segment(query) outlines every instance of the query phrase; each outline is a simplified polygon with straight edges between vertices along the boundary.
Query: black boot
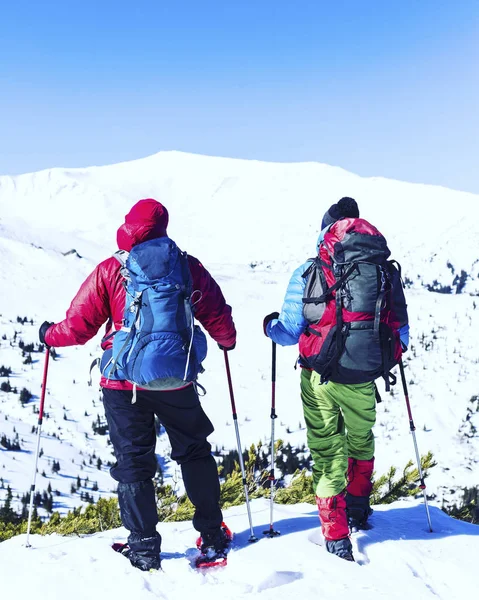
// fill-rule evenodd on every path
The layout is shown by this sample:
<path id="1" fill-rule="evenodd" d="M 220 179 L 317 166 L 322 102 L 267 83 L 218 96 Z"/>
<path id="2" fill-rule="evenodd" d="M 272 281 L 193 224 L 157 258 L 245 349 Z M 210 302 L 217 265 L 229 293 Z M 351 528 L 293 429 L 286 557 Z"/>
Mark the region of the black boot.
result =
<path id="1" fill-rule="evenodd" d="M 161 568 L 160 550 L 161 550 L 161 537 L 157 532 L 155 536 L 149 537 L 142 537 L 137 534 L 130 534 L 128 544 L 115 544 L 113 548 L 128 558 L 133 566 L 143 571 L 158 570 Z"/>
<path id="2" fill-rule="evenodd" d="M 346 497 L 346 510 L 348 518 L 348 523 L 351 531 L 354 532 L 363 529 L 367 529 L 368 527 L 367 521 L 372 511 L 369 504 L 369 496 L 355 496 L 347 492 Z"/>
<path id="3" fill-rule="evenodd" d="M 130 531 L 127 547 L 122 549 L 121 553 L 128 557 L 133 565 L 141 570 L 160 569 L 161 536 L 156 530 L 158 519 L 154 489 L 152 481 L 148 480 L 142 482 L 128 483 L 118 483 L 118 497 L 123 526 Z"/>
<path id="4" fill-rule="evenodd" d="M 160 553 L 161 549 L 161 537 L 156 531 L 153 536 L 145 537 L 141 535 L 132 533 L 128 539 L 128 545 L 130 550 L 128 557 L 132 565 L 144 571 L 155 570 L 159 570 L 161 567 Z"/>
<path id="5" fill-rule="evenodd" d="M 349 538 L 344 538 L 339 540 L 327 540 L 326 545 L 327 551 L 347 561 L 354 562 L 354 558 L 352 552 L 352 546 L 351 542 Z"/>

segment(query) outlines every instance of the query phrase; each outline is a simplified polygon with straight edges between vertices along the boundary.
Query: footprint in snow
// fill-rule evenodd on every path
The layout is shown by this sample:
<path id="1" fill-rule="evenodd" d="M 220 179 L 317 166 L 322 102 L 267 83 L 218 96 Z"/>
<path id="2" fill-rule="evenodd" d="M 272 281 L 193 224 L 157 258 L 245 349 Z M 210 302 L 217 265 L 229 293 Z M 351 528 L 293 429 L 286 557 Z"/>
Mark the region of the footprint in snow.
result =
<path id="1" fill-rule="evenodd" d="M 303 578 L 303 574 L 299 572 L 289 571 L 277 571 L 273 573 L 257 586 L 257 591 L 260 592 L 292 583 L 298 580 Z"/>

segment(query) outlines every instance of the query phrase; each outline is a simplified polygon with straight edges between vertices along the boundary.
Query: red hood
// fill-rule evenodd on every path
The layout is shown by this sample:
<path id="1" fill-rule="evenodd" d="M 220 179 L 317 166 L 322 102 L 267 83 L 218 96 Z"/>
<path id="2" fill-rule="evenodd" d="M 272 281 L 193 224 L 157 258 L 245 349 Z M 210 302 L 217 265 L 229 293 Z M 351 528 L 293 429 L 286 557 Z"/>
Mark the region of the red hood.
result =
<path id="1" fill-rule="evenodd" d="M 167 236 L 168 216 L 168 210 L 160 203 L 153 199 L 144 199 L 137 202 L 132 208 L 125 218 L 125 223 L 121 225 L 117 232 L 117 241 L 119 249 L 129 251 L 136 245 L 151 239 Z"/>

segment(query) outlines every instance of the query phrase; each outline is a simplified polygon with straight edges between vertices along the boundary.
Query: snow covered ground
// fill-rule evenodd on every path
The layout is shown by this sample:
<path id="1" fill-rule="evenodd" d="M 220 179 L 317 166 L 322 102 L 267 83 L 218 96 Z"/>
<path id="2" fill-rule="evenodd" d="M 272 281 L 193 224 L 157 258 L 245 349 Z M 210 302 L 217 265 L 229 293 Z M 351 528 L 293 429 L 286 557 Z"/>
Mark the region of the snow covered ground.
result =
<path id="1" fill-rule="evenodd" d="M 249 530 L 244 505 L 226 511 L 226 521 L 235 533 L 234 544 L 226 567 L 202 573 L 192 569 L 192 563 L 197 552 L 194 546 L 196 534 L 190 523 L 159 524 L 163 539 L 163 572 L 143 573 L 133 568 L 123 556 L 114 553 L 110 547 L 113 542 L 125 540 L 126 531 L 120 529 L 85 537 L 35 536 L 31 538 L 32 548 L 25 548 L 25 535 L 19 536 L 0 545 L 0 570 L 4 597 L 47 599 L 51 600 L 130 597 L 140 600 L 162 599 L 167 600 L 237 600 L 249 598 L 277 599 L 280 594 L 293 599 L 314 600 L 318 598 L 370 600 L 377 599 L 428 599 L 455 600 L 472 596 L 477 586 L 477 557 L 479 550 L 479 527 L 451 519 L 437 508 L 432 506 L 434 533 L 428 533 L 424 508 L 417 502 L 397 502 L 391 505 L 378 507 L 371 518 L 373 529 L 352 536 L 356 563 L 349 563 L 327 553 L 323 548 L 316 508 L 308 504 L 275 507 L 275 522 L 282 535 L 271 540 L 260 535 L 268 527 L 269 512 L 267 500 L 256 500 L 252 506 L 256 533 L 261 539 L 255 544 L 248 544 Z"/>
<path id="2" fill-rule="evenodd" d="M 243 445 L 269 439 L 270 343 L 262 333 L 262 316 L 280 307 L 291 270 L 313 254 L 322 214 L 336 200 L 346 193 L 357 198 L 363 214 L 383 231 L 412 286 L 408 294 L 413 343 L 407 359 L 411 399 L 421 453 L 433 450 L 439 465 L 432 471 L 428 489 L 447 501 L 457 498 L 461 487 L 479 484 L 479 348 L 477 341 L 479 314 L 479 197 L 432 186 L 415 185 L 375 178 L 367 179 L 321 164 L 273 164 L 170 153 L 162 153 L 142 160 L 105 167 L 71 170 L 57 169 L 15 177 L 0 177 L 0 365 L 12 367 L 11 386 L 26 387 L 37 397 L 22 407 L 16 394 L 0 392 L 0 433 L 12 438 L 18 433 L 22 452 L 8 451 L 1 447 L 0 502 L 8 484 L 20 497 L 29 487 L 33 461 L 35 416 L 33 409 L 38 404 L 43 356 L 34 352 L 33 363 L 25 366 L 19 348 L 10 344 L 16 330 L 25 343 L 37 342 L 38 325 L 44 320 L 61 320 L 75 291 L 95 264 L 115 251 L 115 231 L 132 204 L 141 197 L 152 196 L 164 202 L 170 211 L 170 234 L 180 245 L 203 261 L 221 285 L 233 311 L 238 330 L 238 347 L 230 356 Z M 84 347 L 60 349 L 58 359 L 51 362 L 44 430 L 37 488 L 41 491 L 50 485 L 62 495 L 54 497 L 54 508 L 63 511 L 82 503 L 80 493 L 87 492 L 94 497 L 111 494 L 114 487 L 105 463 L 113 458 L 105 436 L 94 434 L 91 423 L 102 413 L 95 371 L 93 387 L 87 385 L 89 365 L 98 352 L 99 336 Z M 376 469 L 381 474 L 393 463 L 400 468 L 414 455 L 401 389 L 397 389 L 378 406 Z M 306 437 L 298 391 L 300 375 L 292 369 L 297 356 L 296 348 L 278 349 L 277 420 L 278 436 L 294 445 L 303 445 Z M 203 405 L 216 426 L 211 443 L 229 450 L 236 444 L 221 352 L 212 341 L 201 382 L 209 390 Z M 168 441 L 160 435 L 157 451 L 162 457 L 168 454 Z M 439 288 L 462 289 L 462 294 L 439 294 L 427 290 Z M 175 463 L 165 462 L 166 476 L 179 477 Z M 60 473 L 51 473 L 52 460 L 60 460 Z M 33 319 L 35 325 L 17 323 L 17 316 Z M 81 489 L 72 494 L 71 487 L 80 477 Z"/>

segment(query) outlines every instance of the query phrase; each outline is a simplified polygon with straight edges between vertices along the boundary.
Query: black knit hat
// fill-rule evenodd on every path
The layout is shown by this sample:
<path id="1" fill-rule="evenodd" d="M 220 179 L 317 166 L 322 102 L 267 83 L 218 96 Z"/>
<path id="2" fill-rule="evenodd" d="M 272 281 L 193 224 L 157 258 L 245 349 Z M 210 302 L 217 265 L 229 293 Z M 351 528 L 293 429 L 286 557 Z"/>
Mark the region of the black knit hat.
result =
<path id="1" fill-rule="evenodd" d="M 332 205 L 324 215 L 322 221 L 321 230 L 344 217 L 359 218 L 359 209 L 357 203 L 353 198 L 347 197 L 342 197 L 337 203 Z"/>

